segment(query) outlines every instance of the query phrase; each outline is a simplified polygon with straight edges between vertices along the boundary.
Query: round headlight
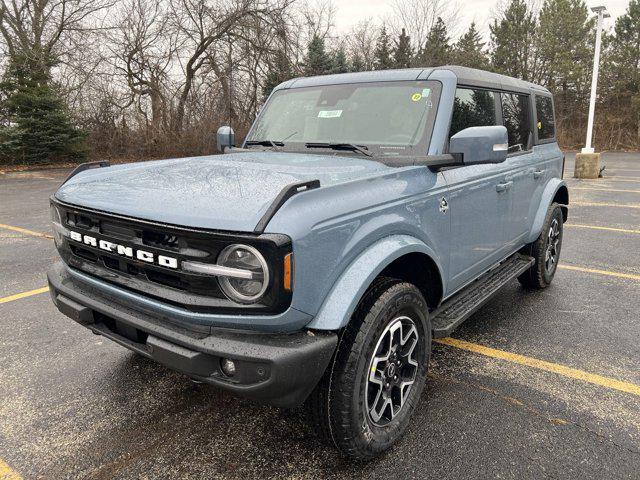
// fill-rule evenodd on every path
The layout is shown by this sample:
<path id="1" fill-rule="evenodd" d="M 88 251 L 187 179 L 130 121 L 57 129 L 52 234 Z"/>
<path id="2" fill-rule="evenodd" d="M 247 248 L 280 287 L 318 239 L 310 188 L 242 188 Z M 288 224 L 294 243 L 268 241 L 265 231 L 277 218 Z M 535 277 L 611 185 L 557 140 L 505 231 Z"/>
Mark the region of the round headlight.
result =
<path id="1" fill-rule="evenodd" d="M 251 272 L 251 278 L 237 278 L 233 276 L 219 276 L 219 282 L 223 291 L 230 299 L 240 303 L 252 303 L 258 300 L 264 294 L 267 289 L 269 281 L 269 273 L 268 266 L 264 258 L 256 248 L 247 245 L 236 244 L 226 247 L 220 254 L 217 261 L 218 265 Z"/>

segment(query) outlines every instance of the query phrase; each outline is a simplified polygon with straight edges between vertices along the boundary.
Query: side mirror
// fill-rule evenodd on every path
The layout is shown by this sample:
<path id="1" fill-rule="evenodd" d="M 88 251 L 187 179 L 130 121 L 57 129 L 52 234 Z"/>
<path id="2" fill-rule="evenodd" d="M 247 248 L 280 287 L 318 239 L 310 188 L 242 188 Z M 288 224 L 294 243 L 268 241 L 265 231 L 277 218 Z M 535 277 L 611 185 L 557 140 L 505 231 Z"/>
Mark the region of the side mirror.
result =
<path id="1" fill-rule="evenodd" d="M 235 146 L 235 135 L 233 129 L 229 126 L 223 126 L 218 129 L 217 134 L 217 147 L 218 151 L 224 153 L 225 149 Z"/>
<path id="2" fill-rule="evenodd" d="M 491 163 L 501 163 L 507 158 L 508 150 L 508 138 L 506 126 L 481 126 L 479 127 L 469 127 L 457 133 L 451 137 L 449 147 L 449 153 L 455 156 L 461 156 L 463 164 L 467 165 Z"/>

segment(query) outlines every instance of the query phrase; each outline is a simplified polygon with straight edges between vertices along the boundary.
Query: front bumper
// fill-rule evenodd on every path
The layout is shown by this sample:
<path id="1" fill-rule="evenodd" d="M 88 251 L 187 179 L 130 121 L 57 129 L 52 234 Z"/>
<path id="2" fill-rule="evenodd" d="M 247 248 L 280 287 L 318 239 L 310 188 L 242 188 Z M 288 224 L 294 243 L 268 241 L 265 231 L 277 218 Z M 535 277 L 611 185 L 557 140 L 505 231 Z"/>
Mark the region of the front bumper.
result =
<path id="1" fill-rule="evenodd" d="M 289 334 L 251 333 L 212 328 L 206 330 L 188 328 L 160 320 L 154 316 L 119 303 L 95 290 L 75 282 L 62 262 L 57 262 L 47 273 L 52 299 L 61 312 L 97 334 L 102 335 L 140 354 L 200 381 L 214 385 L 248 398 L 281 407 L 293 407 L 303 402 L 324 373 L 337 343 L 337 335 L 333 333 L 301 331 Z M 220 367 L 222 359 L 232 359 L 237 372 L 231 377 L 224 374 Z"/>

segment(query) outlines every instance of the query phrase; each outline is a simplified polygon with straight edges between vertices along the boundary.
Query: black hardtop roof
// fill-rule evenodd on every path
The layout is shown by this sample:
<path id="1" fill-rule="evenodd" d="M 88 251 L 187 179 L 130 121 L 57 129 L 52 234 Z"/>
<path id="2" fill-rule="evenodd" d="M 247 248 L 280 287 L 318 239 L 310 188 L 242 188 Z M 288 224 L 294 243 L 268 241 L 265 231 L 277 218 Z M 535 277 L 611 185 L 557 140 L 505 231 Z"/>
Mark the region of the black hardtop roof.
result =
<path id="1" fill-rule="evenodd" d="M 492 72 L 460 66 L 449 65 L 447 66 L 437 67 L 437 70 L 449 70 L 453 72 L 458 79 L 458 84 L 462 85 L 479 86 L 489 88 L 500 88 L 504 90 L 519 91 L 537 91 L 535 92 L 550 94 L 547 89 L 539 85 L 523 80 Z"/>
<path id="2" fill-rule="evenodd" d="M 380 81 L 394 81 L 426 79 L 435 71 L 450 71 L 456 76 L 459 85 L 463 85 L 527 93 L 538 93 L 550 95 L 549 91 L 545 88 L 536 84 L 504 75 L 467 67 L 452 65 L 445 66 L 371 71 L 294 78 L 279 85 L 276 89 L 287 88 L 297 88 L 324 85 L 373 82 Z"/>

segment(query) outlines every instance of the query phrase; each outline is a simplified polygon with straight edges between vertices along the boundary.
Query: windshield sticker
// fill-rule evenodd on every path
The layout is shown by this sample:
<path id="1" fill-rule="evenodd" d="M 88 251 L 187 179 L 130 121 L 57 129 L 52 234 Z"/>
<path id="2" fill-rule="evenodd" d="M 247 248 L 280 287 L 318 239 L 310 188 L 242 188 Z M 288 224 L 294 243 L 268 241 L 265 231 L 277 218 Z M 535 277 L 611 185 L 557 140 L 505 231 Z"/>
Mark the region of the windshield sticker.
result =
<path id="1" fill-rule="evenodd" d="M 417 102 L 421 100 L 422 96 L 422 94 L 420 93 L 414 93 L 411 98 L 413 102 Z"/>
<path id="2" fill-rule="evenodd" d="M 424 88 L 422 92 L 422 97 L 428 97 L 430 93 L 430 88 Z"/>
<path id="3" fill-rule="evenodd" d="M 342 110 L 328 110 L 324 111 L 319 111 L 318 114 L 318 118 L 336 118 L 341 117 L 342 113 Z"/>

